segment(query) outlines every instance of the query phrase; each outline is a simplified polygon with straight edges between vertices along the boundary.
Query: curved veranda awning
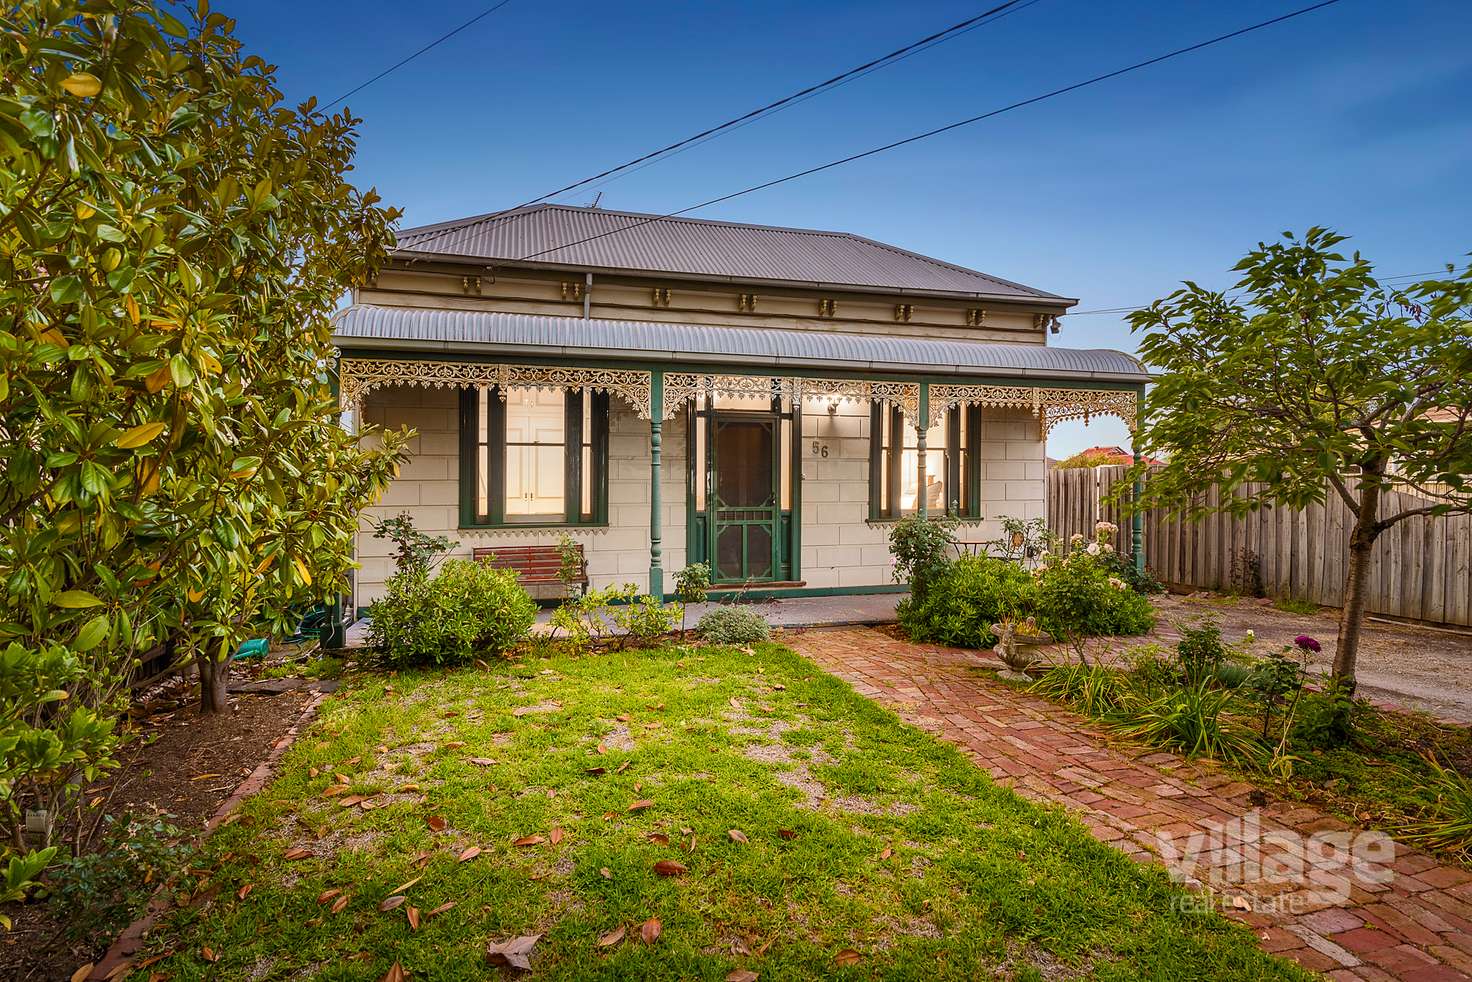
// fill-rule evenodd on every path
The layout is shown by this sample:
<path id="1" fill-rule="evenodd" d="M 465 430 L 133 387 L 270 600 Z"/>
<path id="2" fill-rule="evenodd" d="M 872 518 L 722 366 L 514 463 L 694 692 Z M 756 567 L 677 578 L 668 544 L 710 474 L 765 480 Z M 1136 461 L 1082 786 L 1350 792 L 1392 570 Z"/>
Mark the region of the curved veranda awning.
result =
<path id="1" fill-rule="evenodd" d="M 844 333 L 822 330 L 740 327 L 578 318 L 502 312 L 357 305 L 346 308 L 336 315 L 335 340 L 341 346 L 505 355 L 554 356 L 681 363 L 727 363 L 749 367 L 838 369 L 928 375 L 981 375 L 1059 380 L 1145 382 L 1149 376 L 1139 361 L 1123 352 L 1104 349 L 1076 349 L 1041 345 Z"/>
<path id="2" fill-rule="evenodd" d="M 843 333 L 823 330 L 742 327 L 577 318 L 530 314 L 354 304 L 336 314 L 333 342 L 349 351 L 338 367 L 343 403 L 355 405 L 368 390 L 388 384 L 531 386 L 589 385 L 621 396 L 645 419 L 655 414 L 649 369 L 605 367 L 620 361 L 665 367 L 659 417 L 671 419 L 684 400 L 702 391 L 753 392 L 757 386 L 781 388 L 782 394 L 880 400 L 899 405 L 914 422 L 920 417 L 920 382 L 926 383 L 926 418 L 933 423 L 948 407 L 970 404 L 1031 409 L 1047 429 L 1061 420 L 1103 414 L 1118 415 L 1134 428 L 1137 388 L 1149 380 L 1148 372 L 1134 357 L 1114 350 L 1051 347 L 1044 345 Z M 600 368 L 548 367 L 547 362 L 596 363 Z M 517 359 L 538 359 L 540 365 L 517 365 Z M 884 377 L 872 380 L 853 377 L 866 373 Z M 708 366 L 730 366 L 716 375 Z"/>

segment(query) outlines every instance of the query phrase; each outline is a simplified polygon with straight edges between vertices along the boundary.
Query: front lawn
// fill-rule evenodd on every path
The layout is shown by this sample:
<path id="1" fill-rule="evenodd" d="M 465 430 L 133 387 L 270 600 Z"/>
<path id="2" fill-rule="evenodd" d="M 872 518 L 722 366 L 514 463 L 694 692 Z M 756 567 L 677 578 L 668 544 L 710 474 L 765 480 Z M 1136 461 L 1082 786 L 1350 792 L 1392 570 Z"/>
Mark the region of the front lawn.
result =
<path id="1" fill-rule="evenodd" d="M 196 900 L 152 933 L 153 954 L 171 953 L 133 975 L 166 972 L 170 978 L 381 978 L 397 963 L 415 980 L 485 976 L 487 943 L 540 934 L 528 957 L 539 978 L 760 978 L 1305 978 L 1304 972 L 1259 952 L 1251 933 L 1213 915 L 1172 910 L 1179 893 L 1159 870 L 1138 867 L 1058 811 L 1040 808 L 995 785 L 957 750 L 906 724 L 780 645 L 751 649 L 674 649 L 577 657 L 553 652 L 483 669 L 350 676 L 283 762 L 281 776 L 214 836 L 194 865 L 201 879 L 176 887 Z"/>

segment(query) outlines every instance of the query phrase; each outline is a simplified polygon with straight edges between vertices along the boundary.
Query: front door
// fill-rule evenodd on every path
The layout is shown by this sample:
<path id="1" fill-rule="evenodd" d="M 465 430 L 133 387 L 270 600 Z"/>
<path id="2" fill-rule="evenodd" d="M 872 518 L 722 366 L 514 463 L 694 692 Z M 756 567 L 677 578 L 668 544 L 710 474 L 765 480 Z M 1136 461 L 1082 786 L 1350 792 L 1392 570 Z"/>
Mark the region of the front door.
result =
<path id="1" fill-rule="evenodd" d="M 726 583 L 773 579 L 778 562 L 777 551 L 781 518 L 777 421 L 772 415 L 715 412 L 711 419 L 711 481 L 708 555 L 712 557 L 713 580 Z"/>

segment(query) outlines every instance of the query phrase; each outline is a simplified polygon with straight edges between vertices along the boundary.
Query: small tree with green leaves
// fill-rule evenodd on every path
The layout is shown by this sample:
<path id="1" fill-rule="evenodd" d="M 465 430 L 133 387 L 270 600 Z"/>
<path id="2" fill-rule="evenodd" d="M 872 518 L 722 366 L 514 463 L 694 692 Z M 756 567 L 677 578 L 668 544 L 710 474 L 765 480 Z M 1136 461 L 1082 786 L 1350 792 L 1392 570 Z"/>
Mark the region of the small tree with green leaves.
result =
<path id="1" fill-rule="evenodd" d="M 684 642 L 686 634 L 686 610 L 689 605 L 706 602 L 711 584 L 711 569 L 707 563 L 690 563 L 677 572 L 675 578 L 676 593 L 681 605 L 680 630 L 680 641 Z"/>
<path id="2" fill-rule="evenodd" d="M 1156 374 L 1147 396 L 1140 450 L 1167 458 L 1164 465 L 1150 472 L 1140 507 L 1161 506 L 1193 518 L 1217 507 L 1239 514 L 1271 505 L 1299 508 L 1337 496 L 1354 516 L 1343 547 L 1347 557 L 1343 604 L 1333 672 L 1343 685 L 1353 686 L 1374 545 L 1383 532 L 1410 518 L 1472 511 L 1472 266 L 1395 289 L 1376 280 L 1369 260 L 1337 251 L 1346 237 L 1315 227 L 1300 238 L 1286 232 L 1283 241 L 1260 245 L 1234 267 L 1242 274 L 1234 297 L 1191 284 L 1131 316 L 1143 358 Z M 1407 489 L 1426 503 L 1391 511 L 1386 506 L 1388 491 Z M 1215 484 L 1223 490 L 1217 497 L 1204 494 Z"/>

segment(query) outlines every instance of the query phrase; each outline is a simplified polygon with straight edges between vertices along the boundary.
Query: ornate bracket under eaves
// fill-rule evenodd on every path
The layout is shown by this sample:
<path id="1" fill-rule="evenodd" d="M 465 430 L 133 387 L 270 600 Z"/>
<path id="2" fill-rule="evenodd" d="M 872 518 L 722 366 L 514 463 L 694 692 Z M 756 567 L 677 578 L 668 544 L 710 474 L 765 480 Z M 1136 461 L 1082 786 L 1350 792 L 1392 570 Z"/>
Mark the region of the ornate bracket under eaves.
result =
<path id="1" fill-rule="evenodd" d="M 640 418 L 649 419 L 651 410 L 651 373 L 646 371 L 547 366 L 522 366 L 471 362 L 386 359 L 341 358 L 338 364 L 339 403 L 346 409 L 360 409 L 363 397 L 373 389 L 397 385 L 458 388 L 467 387 L 497 387 L 503 399 L 508 388 L 518 387 L 556 390 L 588 388 L 617 396 L 633 408 Z"/>
<path id="2" fill-rule="evenodd" d="M 966 405 L 1026 409 L 1037 415 L 1045 438 L 1057 423 L 1071 419 L 1082 419 L 1086 422 L 1097 415 L 1113 415 L 1124 421 L 1132 432 L 1136 427 L 1138 395 L 1134 390 L 1086 389 L 1055 387 L 989 385 L 970 385 L 938 383 L 929 386 L 929 426 L 935 426 L 950 408 Z"/>

